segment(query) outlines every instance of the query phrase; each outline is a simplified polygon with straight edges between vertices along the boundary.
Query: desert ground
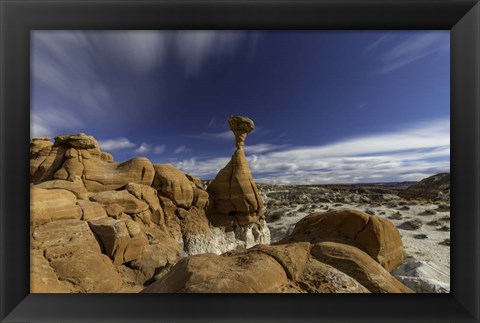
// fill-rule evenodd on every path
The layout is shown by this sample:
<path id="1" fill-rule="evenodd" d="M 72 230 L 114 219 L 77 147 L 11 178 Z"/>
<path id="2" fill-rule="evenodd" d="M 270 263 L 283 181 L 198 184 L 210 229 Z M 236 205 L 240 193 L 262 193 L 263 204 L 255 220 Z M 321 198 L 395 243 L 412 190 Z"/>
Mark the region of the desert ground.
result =
<path id="1" fill-rule="evenodd" d="M 406 198 L 401 196 L 403 192 L 410 187 L 415 187 L 416 182 L 400 183 L 362 184 L 340 185 L 305 185 L 285 186 L 262 184 L 258 184 L 264 201 L 267 223 L 271 233 L 271 242 L 275 243 L 291 233 L 296 223 L 304 217 L 312 213 L 338 209 L 355 209 L 379 216 L 393 222 L 400 232 L 404 248 L 405 262 L 400 268 L 393 272 L 395 276 L 401 280 L 415 280 L 416 275 L 428 279 L 432 279 L 432 286 L 423 288 L 432 292 L 449 292 L 450 262 L 450 198 L 449 191 L 442 193 L 449 184 L 448 174 L 439 174 L 438 181 L 445 181 L 442 187 L 436 187 L 434 183 L 424 190 L 435 191 L 434 198 L 425 198 L 421 191 Z"/>

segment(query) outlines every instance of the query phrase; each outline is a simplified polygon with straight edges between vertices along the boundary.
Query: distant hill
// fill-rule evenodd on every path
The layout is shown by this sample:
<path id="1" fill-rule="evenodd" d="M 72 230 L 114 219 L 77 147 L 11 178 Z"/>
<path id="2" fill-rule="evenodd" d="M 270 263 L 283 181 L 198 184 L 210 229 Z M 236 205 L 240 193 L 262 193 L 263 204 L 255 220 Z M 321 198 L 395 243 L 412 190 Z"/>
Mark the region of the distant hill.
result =
<path id="1" fill-rule="evenodd" d="M 425 178 L 418 182 L 399 192 L 398 195 L 404 198 L 442 199 L 449 197 L 450 193 L 450 173 L 441 173 Z"/>

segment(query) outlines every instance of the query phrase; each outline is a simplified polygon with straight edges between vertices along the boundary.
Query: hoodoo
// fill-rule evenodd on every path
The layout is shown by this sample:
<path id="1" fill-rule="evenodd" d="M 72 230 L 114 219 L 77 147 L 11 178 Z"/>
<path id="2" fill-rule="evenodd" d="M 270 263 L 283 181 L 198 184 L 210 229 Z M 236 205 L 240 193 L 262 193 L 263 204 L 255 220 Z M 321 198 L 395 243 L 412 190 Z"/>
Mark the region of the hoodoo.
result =
<path id="1" fill-rule="evenodd" d="M 214 225 L 229 228 L 234 228 L 251 224 L 256 224 L 254 231 L 258 231 L 260 234 L 268 230 L 265 223 L 263 211 L 263 201 L 256 184 L 253 178 L 243 149 L 246 137 L 254 128 L 254 123 L 250 118 L 239 116 L 230 116 L 228 119 L 229 125 L 235 136 L 235 141 L 236 149 L 229 163 L 221 170 L 210 184 L 207 189 L 212 201 L 207 211 L 209 219 Z"/>

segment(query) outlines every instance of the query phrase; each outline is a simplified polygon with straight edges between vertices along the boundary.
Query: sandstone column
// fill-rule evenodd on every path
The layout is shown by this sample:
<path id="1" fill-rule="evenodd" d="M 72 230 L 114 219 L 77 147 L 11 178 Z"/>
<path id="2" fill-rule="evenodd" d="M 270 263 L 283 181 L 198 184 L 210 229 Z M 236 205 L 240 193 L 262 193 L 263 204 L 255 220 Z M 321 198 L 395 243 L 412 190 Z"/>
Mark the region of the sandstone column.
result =
<path id="1" fill-rule="evenodd" d="M 208 215 L 211 222 L 216 226 L 233 227 L 237 225 L 245 225 L 251 223 L 258 223 L 264 219 L 263 210 L 263 202 L 252 176 L 243 148 L 246 136 L 250 132 L 254 129 L 254 124 L 252 120 L 246 117 L 238 116 L 229 116 L 228 121 L 231 129 L 235 135 L 235 141 L 236 149 L 229 163 L 221 170 L 210 184 L 207 189 L 211 197 L 212 202 L 208 210 Z"/>

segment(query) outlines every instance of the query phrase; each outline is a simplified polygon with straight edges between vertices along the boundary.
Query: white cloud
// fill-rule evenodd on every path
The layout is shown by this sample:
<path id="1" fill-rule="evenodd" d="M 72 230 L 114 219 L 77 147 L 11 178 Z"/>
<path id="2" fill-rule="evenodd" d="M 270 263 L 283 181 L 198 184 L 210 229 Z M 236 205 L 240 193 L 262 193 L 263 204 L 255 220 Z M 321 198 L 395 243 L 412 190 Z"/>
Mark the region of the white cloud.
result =
<path id="1" fill-rule="evenodd" d="M 403 180 L 418 180 L 424 177 L 440 172 L 449 171 L 450 142 L 449 125 L 449 120 L 435 120 L 425 123 L 412 125 L 401 130 L 348 139 L 320 146 L 302 147 L 285 147 L 280 151 L 267 151 L 263 153 L 259 152 L 247 157 L 251 169 L 255 176 L 257 181 L 281 184 L 302 184 L 306 179 L 310 183 L 347 183 Z M 183 170 L 205 178 L 213 178 L 220 169 L 225 166 L 230 158 L 215 158 L 207 160 L 189 159 L 175 164 Z"/>
<path id="2" fill-rule="evenodd" d="M 135 144 L 131 142 L 126 138 L 122 137 L 115 139 L 99 140 L 99 144 L 102 150 L 108 151 L 112 151 L 126 149 L 135 147 Z"/>
<path id="3" fill-rule="evenodd" d="M 155 155 L 158 155 L 164 153 L 166 149 L 166 145 L 164 144 L 160 145 L 158 145 L 154 147 L 153 151 Z"/>
<path id="4" fill-rule="evenodd" d="M 207 178 L 213 178 L 229 161 L 231 157 L 222 157 L 218 158 L 199 160 L 196 158 L 192 158 L 172 163 L 175 165 L 175 166 L 185 172 L 190 173 L 194 172 L 196 176 L 201 176 Z"/>
<path id="5" fill-rule="evenodd" d="M 184 145 L 178 147 L 174 150 L 174 154 L 178 154 L 190 152 L 192 150 L 190 149 Z"/>
<path id="6" fill-rule="evenodd" d="M 270 151 L 277 150 L 287 147 L 289 145 L 277 145 L 265 143 L 261 143 L 263 144 L 249 145 L 245 145 L 244 150 L 247 153 L 251 154 L 255 154 L 262 153 Z"/>
<path id="7" fill-rule="evenodd" d="M 381 67 L 373 73 L 377 74 L 383 74 L 398 69 L 423 58 L 430 56 L 437 53 L 448 53 L 450 46 L 447 32 L 439 31 L 429 31 L 431 32 L 408 36 L 405 40 L 404 40 L 392 46 L 386 50 L 382 51 L 379 59 L 381 63 Z M 382 43 L 391 43 L 387 40 L 392 40 L 400 37 L 394 33 L 390 33 L 386 39 L 382 39 Z M 374 48 L 375 48 L 379 45 L 377 44 Z"/>
<path id="8" fill-rule="evenodd" d="M 142 143 L 138 148 L 133 151 L 134 153 L 139 154 L 144 154 L 149 152 L 152 146 L 146 143 Z"/>

